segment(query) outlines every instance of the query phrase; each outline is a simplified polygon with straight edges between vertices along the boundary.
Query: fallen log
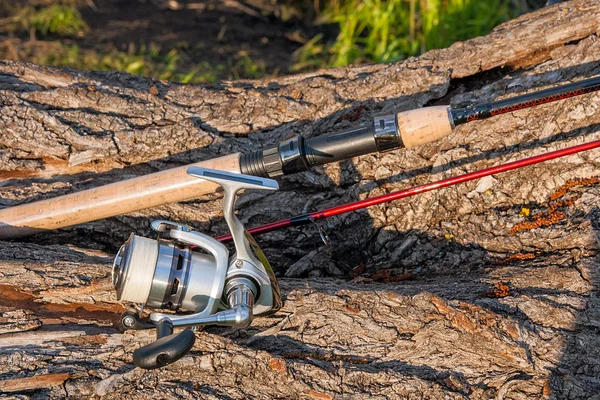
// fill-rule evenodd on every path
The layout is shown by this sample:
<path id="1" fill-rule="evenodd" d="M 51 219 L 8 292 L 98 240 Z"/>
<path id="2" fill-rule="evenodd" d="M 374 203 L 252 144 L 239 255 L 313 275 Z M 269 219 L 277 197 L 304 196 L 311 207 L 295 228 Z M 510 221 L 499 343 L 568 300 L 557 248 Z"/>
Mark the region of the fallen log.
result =
<path id="1" fill-rule="evenodd" d="M 132 367 L 132 350 L 153 340 L 152 332 L 118 333 L 112 325 L 123 310 L 111 288 L 110 273 L 113 254 L 131 231 L 147 235 L 152 218 L 181 220 L 215 236 L 226 232 L 219 193 L 16 241 L 0 241 L 0 391 L 32 398 L 96 397 L 113 398 L 458 398 L 592 398 L 600 392 L 600 321 L 598 239 L 600 151 L 593 151 L 449 188 L 332 219 L 320 226 L 332 239 L 333 247 L 322 246 L 316 227 L 270 233 L 259 240 L 281 279 L 286 305 L 277 315 L 256 320 L 247 330 L 209 329 L 201 332 L 190 355 L 163 370 L 145 371 Z M 455 106 L 507 97 L 600 73 L 600 2 L 576 0 L 537 11 L 498 27 L 492 34 L 398 63 L 332 69 L 287 77 L 199 86 L 184 86 L 117 73 L 83 72 L 10 62 L 0 62 L 0 207 L 8 207 L 235 152 L 247 152 L 271 145 L 295 133 L 309 136 L 345 128 L 379 114 L 450 102 Z M 339 203 L 368 197 L 599 138 L 598 94 L 591 94 L 462 126 L 450 137 L 422 147 L 362 157 L 282 179 L 282 190 L 274 193 L 247 192 L 238 200 L 239 216 L 248 227 Z"/>

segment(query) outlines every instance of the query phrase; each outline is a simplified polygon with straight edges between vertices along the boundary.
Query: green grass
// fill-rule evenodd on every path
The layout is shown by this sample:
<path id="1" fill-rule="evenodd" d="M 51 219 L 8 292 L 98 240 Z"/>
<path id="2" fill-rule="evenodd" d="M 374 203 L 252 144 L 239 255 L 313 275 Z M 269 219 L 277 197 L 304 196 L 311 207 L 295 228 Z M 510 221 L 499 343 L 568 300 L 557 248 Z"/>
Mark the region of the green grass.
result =
<path id="1" fill-rule="evenodd" d="M 430 49 L 447 47 L 455 42 L 486 34 L 499 24 L 530 10 L 528 3 L 542 0 L 304 0 L 300 1 L 282 0 L 275 16 L 283 20 L 302 20 L 305 24 L 329 25 L 296 52 L 292 72 L 330 66 L 343 66 L 354 63 L 382 63 L 395 61 L 418 55 Z M 185 83 L 214 82 L 221 79 L 254 79 L 268 75 L 264 62 L 252 58 L 247 51 L 242 51 L 217 64 L 205 61 L 197 47 L 191 48 L 185 43 L 175 43 L 168 50 L 153 44 L 136 48 L 132 45 L 124 51 L 100 43 L 92 48 L 81 48 L 77 44 L 90 30 L 77 9 L 88 4 L 83 0 L 55 0 L 43 7 L 38 3 L 23 3 L 10 0 L 0 0 L 1 9 L 13 17 L 4 20 L 0 30 L 11 34 L 37 38 L 33 46 L 22 45 L 16 57 L 47 65 L 64 66 L 85 70 L 116 70 L 149 77 Z M 337 38 L 325 36 L 337 27 Z M 14 47 L 10 56 L 15 57 Z"/>
<path id="2" fill-rule="evenodd" d="M 318 21 L 323 24 L 336 24 L 340 30 L 335 42 L 324 44 L 322 35 L 317 35 L 303 46 L 297 54 L 297 61 L 293 69 L 298 70 L 327 66 L 342 66 L 354 63 L 374 62 L 378 63 L 395 61 L 420 54 L 428 50 L 446 47 L 455 42 L 486 34 L 499 24 L 515 17 L 528 10 L 526 5 L 516 6 L 513 0 L 328 0 L 324 6 Z"/>
<path id="3" fill-rule="evenodd" d="M 251 58 L 247 52 L 242 51 L 238 54 L 241 58 L 231 66 L 231 75 L 228 77 L 231 79 L 255 79 L 260 78 L 266 75 L 266 69 L 264 63 L 261 61 L 256 61 Z"/>
<path id="4" fill-rule="evenodd" d="M 33 29 L 36 33 L 43 36 L 52 35 L 66 37 L 83 37 L 89 28 L 77 8 L 71 5 L 54 4 L 37 10 L 33 8 L 29 7 L 24 8 L 14 19 L 21 24 L 22 28 L 28 32 Z"/>
<path id="5" fill-rule="evenodd" d="M 79 46 L 54 43 L 51 51 L 40 52 L 39 56 L 33 53 L 32 58 L 33 63 L 56 66 L 65 66 L 83 70 L 122 71 L 143 76 L 183 83 L 201 83 L 214 82 L 220 79 L 229 78 L 229 79 L 260 78 L 266 74 L 264 64 L 252 60 L 247 53 L 242 52 L 238 62 L 231 61 L 226 65 L 212 65 L 206 62 L 193 65 L 186 65 L 182 61 L 182 55 L 181 48 L 174 48 L 165 54 L 158 45 L 143 46 L 138 49 L 131 44 L 126 52 L 113 49 L 109 52 L 101 53 L 89 50 L 82 50 Z"/>

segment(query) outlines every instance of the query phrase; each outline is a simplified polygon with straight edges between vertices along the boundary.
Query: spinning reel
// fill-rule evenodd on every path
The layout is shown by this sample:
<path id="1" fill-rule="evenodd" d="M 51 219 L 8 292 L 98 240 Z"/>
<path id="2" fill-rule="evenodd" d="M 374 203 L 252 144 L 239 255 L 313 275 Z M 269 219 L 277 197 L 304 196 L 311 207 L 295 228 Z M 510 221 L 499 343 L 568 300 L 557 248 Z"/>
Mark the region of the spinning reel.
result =
<path id="1" fill-rule="evenodd" d="M 243 328 L 248 326 L 255 315 L 263 315 L 277 311 L 282 304 L 279 288 L 272 269 L 261 250 L 233 212 L 236 194 L 243 189 L 278 190 L 277 181 L 269 179 L 196 167 L 188 167 L 187 174 L 216 183 L 224 189 L 224 216 L 233 238 L 235 253 L 230 256 L 227 248 L 217 240 L 181 224 L 161 220 L 153 221 L 152 227 L 159 235 L 158 239 L 150 239 L 132 234 L 117 254 L 113 267 L 112 278 L 119 300 L 159 309 L 171 310 L 176 313 L 152 312 L 146 321 L 135 312 L 130 311 L 123 314 L 120 321 L 121 329 L 156 329 L 157 340 L 134 351 L 133 358 L 136 365 L 145 369 L 158 368 L 174 362 L 184 356 L 193 346 L 195 340 L 194 329 L 199 326 L 210 325 L 230 326 Z M 175 327 L 188 328 L 177 334 L 172 333 Z"/>

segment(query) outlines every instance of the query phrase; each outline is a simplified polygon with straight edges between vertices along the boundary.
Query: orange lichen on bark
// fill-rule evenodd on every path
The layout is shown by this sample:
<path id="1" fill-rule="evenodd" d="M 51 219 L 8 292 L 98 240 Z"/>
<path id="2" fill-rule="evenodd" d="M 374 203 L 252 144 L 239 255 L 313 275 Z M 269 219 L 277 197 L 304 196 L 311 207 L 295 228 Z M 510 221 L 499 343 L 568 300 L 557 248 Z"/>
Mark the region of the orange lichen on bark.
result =
<path id="1" fill-rule="evenodd" d="M 452 326 L 453 327 L 467 333 L 472 334 L 479 332 L 481 328 L 477 322 L 471 320 L 466 314 L 460 313 L 455 313 L 450 321 Z"/>
<path id="2" fill-rule="evenodd" d="M 548 209 L 533 216 L 531 220 L 519 223 L 513 226 L 510 231 L 510 235 L 514 235 L 522 231 L 534 229 L 545 226 L 551 226 L 561 221 L 566 218 L 566 213 L 558 209 L 571 205 L 581 197 L 581 194 L 576 194 L 566 199 L 560 201 L 573 187 L 589 186 L 594 185 L 600 182 L 600 176 L 594 176 L 589 178 L 578 178 L 569 180 L 553 193 L 550 197 L 550 201 Z"/>
<path id="3" fill-rule="evenodd" d="M 517 224 L 511 228 L 510 235 L 514 235 L 522 231 L 530 230 L 538 228 L 545 226 L 549 226 L 554 225 L 559 222 L 566 218 L 566 214 L 563 212 L 555 212 L 548 214 L 544 211 L 543 215 L 539 215 L 538 214 L 539 218 L 532 221 L 527 221 Z"/>
<path id="4" fill-rule="evenodd" d="M 550 196 L 550 200 L 553 201 L 558 199 L 562 197 L 572 188 L 578 186 L 590 186 L 600 182 L 600 176 L 594 176 L 589 178 L 578 178 L 569 180 Z"/>
<path id="5" fill-rule="evenodd" d="M 502 282 L 498 282 L 493 290 L 485 292 L 486 297 L 493 298 L 502 298 L 506 297 L 510 295 L 510 290 L 507 284 L 506 284 Z"/>
<path id="6" fill-rule="evenodd" d="M 493 264 L 498 265 L 507 265 L 517 261 L 535 259 L 536 256 L 532 253 L 520 253 L 520 252 L 503 259 L 498 259 L 493 261 Z"/>
<path id="7" fill-rule="evenodd" d="M 582 195 L 578 194 L 566 199 L 552 202 L 548 209 L 533 216 L 531 221 L 525 221 L 515 225 L 511 229 L 510 234 L 514 235 L 522 231 L 534 229 L 541 227 L 554 225 L 566 218 L 566 213 L 558 209 L 569 206 L 575 203 Z"/>
<path id="8" fill-rule="evenodd" d="M 312 390 L 308 393 L 309 398 L 316 400 L 332 400 L 335 398 L 330 395 L 326 393 L 319 392 Z"/>
<path id="9" fill-rule="evenodd" d="M 268 365 L 270 369 L 285 374 L 287 371 L 286 364 L 285 360 L 284 360 L 280 358 L 274 358 L 270 360 Z"/>
<path id="10" fill-rule="evenodd" d="M 376 281 L 385 282 L 385 283 L 396 282 L 412 279 L 414 275 L 410 273 L 406 273 L 397 275 L 392 275 L 392 270 L 388 269 L 383 269 L 370 276 L 370 278 Z"/>

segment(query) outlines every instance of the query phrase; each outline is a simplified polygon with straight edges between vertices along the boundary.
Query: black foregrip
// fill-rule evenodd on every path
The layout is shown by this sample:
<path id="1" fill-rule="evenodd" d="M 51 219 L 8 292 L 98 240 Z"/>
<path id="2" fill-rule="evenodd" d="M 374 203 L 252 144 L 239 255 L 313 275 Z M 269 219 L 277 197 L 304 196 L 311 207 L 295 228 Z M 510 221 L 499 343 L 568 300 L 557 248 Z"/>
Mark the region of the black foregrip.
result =
<path id="1" fill-rule="evenodd" d="M 190 351 L 194 344 L 195 340 L 195 336 L 194 332 L 188 329 L 184 330 L 178 334 L 172 334 L 172 326 L 161 326 L 161 321 L 157 327 L 157 335 L 159 339 L 148 345 L 141 347 L 134 351 L 133 356 L 134 363 L 139 367 L 145 369 L 153 369 L 162 367 L 177 361 Z M 170 332 L 171 334 L 161 337 L 163 335 Z"/>
<path id="2" fill-rule="evenodd" d="M 305 171 L 315 166 L 351 158 L 357 156 L 377 152 L 378 148 L 374 134 L 374 126 L 373 123 L 344 131 L 307 139 L 297 136 L 281 142 L 278 146 L 259 151 L 253 153 L 245 154 L 240 157 L 240 169 L 243 174 L 268 177 L 275 177 Z"/>
<path id="3" fill-rule="evenodd" d="M 341 132 L 333 133 L 304 140 L 304 152 L 306 156 L 307 165 L 310 167 L 314 166 L 351 158 L 357 156 L 377 152 L 378 150 L 374 136 L 372 124 L 369 124 Z"/>

